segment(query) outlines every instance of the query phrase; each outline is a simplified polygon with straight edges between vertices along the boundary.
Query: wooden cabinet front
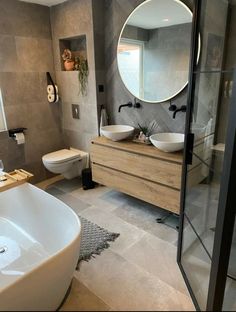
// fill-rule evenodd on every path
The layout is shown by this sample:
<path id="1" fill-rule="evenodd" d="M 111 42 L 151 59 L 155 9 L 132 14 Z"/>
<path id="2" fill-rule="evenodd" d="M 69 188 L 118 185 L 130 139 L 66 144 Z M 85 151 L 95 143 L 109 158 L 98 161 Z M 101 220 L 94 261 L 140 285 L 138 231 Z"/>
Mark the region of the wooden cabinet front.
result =
<path id="1" fill-rule="evenodd" d="M 125 141 L 119 142 L 112 142 L 104 138 L 97 138 L 92 142 L 91 153 L 93 180 L 96 182 L 118 190 L 172 212 L 179 214 L 180 206 L 181 173 L 182 169 L 182 154 L 178 153 L 170 154 L 163 153 L 151 146 L 143 146 L 139 144 Z"/>

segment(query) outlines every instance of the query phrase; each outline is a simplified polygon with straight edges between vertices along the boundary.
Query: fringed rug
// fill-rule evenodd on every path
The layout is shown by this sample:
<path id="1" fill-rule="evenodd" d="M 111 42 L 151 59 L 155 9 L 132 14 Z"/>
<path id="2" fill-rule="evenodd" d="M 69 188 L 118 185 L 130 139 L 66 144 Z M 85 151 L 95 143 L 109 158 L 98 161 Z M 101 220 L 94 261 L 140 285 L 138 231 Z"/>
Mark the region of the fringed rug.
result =
<path id="1" fill-rule="evenodd" d="M 80 256 L 78 261 L 77 270 L 79 267 L 79 265 L 82 260 L 87 261 L 88 261 L 93 257 L 95 257 L 95 255 L 100 255 L 103 250 L 109 248 L 110 246 L 109 242 L 115 241 L 117 237 L 118 238 L 120 234 L 116 233 L 112 233 L 103 228 L 102 228 L 88 220 L 82 217 L 80 217 L 80 219 L 82 226 L 81 244 L 80 251 Z"/>

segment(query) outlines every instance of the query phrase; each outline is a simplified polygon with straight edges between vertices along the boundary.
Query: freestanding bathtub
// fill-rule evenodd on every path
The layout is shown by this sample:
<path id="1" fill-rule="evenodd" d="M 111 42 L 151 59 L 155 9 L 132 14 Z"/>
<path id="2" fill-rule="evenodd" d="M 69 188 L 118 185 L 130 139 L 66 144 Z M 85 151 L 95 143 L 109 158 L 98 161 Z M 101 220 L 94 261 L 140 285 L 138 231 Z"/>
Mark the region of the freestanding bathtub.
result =
<path id="1" fill-rule="evenodd" d="M 0 311 L 55 311 L 60 305 L 70 285 L 79 255 L 81 225 L 79 219 L 75 213 L 66 205 L 52 196 L 28 183 L 26 183 L 18 187 L 0 193 Z"/>

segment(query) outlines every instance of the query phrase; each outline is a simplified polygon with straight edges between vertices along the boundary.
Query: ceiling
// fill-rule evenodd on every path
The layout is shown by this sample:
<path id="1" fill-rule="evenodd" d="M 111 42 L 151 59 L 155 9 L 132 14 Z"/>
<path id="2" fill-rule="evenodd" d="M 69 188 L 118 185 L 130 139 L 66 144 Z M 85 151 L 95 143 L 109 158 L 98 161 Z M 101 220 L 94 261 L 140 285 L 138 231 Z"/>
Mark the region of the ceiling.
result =
<path id="1" fill-rule="evenodd" d="M 178 0 L 149 0 L 137 8 L 130 16 L 128 20 L 128 25 L 130 25 L 146 29 L 152 29 L 180 24 L 188 23 L 192 22 L 192 16 L 191 12 L 183 3 Z"/>
<path id="2" fill-rule="evenodd" d="M 40 4 L 43 5 L 48 6 L 52 6 L 66 1 L 68 0 L 19 0 L 22 1 L 32 3 Z"/>

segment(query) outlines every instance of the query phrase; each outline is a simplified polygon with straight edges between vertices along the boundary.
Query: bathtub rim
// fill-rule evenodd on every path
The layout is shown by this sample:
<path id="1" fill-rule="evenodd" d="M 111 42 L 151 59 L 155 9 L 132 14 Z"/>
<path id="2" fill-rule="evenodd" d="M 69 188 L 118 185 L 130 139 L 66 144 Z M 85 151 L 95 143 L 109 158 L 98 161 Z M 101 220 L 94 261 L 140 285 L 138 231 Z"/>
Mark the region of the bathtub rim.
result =
<path id="1" fill-rule="evenodd" d="M 7 291 L 14 283 L 14 285 L 20 282 L 24 279 L 29 275 L 43 267 L 46 262 L 51 262 L 56 258 L 68 250 L 75 244 L 78 239 L 80 240 L 82 227 L 81 226 L 81 222 L 79 216 L 74 212 L 72 208 L 63 202 L 59 199 L 39 188 L 27 182 L 23 184 L 16 187 L 16 188 L 20 188 L 24 185 L 27 184 L 34 189 L 34 188 L 38 190 L 43 193 L 47 193 L 48 196 L 52 197 L 57 201 L 64 205 L 65 207 L 69 208 L 72 213 L 76 218 L 79 227 L 79 231 L 76 236 L 72 239 L 70 243 L 65 246 L 65 248 L 61 248 L 55 253 L 50 256 L 41 262 L 36 266 L 23 275 L 19 277 L 12 283 L 6 286 L 5 288 L 1 289 L 1 286 L 0 289 L 0 296 L 3 292 Z M 5 192 L 9 191 L 10 190 L 6 190 Z"/>

